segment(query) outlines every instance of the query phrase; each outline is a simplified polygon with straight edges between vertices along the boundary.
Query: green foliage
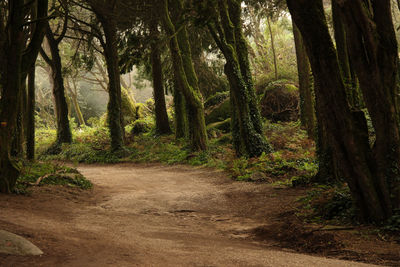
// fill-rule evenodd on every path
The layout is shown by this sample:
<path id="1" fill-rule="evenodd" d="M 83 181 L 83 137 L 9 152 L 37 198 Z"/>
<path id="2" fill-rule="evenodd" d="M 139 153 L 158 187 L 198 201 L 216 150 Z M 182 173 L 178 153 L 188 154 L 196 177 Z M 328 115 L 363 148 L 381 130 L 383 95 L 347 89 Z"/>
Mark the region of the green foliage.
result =
<path id="1" fill-rule="evenodd" d="M 218 92 L 215 94 L 206 99 L 206 100 L 204 103 L 204 108 L 207 109 L 213 106 L 220 104 L 226 100 L 228 97 L 229 99 L 229 91 L 224 91 L 226 92 Z"/>
<path id="2" fill-rule="evenodd" d="M 73 187 L 77 187 L 83 189 L 89 189 L 93 187 L 92 183 L 88 180 L 75 169 L 62 165 L 51 163 L 28 162 L 24 162 L 21 170 L 21 174 L 17 181 L 17 184 L 15 189 L 17 193 L 27 193 L 28 187 L 36 183 L 38 178 L 42 177 L 42 179 L 38 185 L 60 185 Z"/>
<path id="3" fill-rule="evenodd" d="M 154 126 L 154 121 L 148 117 L 147 117 L 143 119 L 139 119 L 133 122 L 131 132 L 132 135 L 137 135 L 149 132 Z"/>
<path id="4" fill-rule="evenodd" d="M 310 191 L 307 196 L 300 199 L 306 209 L 310 211 L 308 218 L 314 220 L 318 220 L 322 219 L 327 220 L 333 220 L 343 222 L 350 222 L 355 220 L 355 211 L 353 207 L 351 195 L 349 190 L 346 185 L 334 186 L 325 186 L 321 185 L 316 188 Z"/>
<path id="5" fill-rule="evenodd" d="M 385 231 L 393 232 L 397 232 L 400 233 L 400 210 L 399 212 L 391 217 L 386 223 L 382 229 Z"/>
<path id="6" fill-rule="evenodd" d="M 223 121 L 231 117 L 230 102 L 228 98 L 221 103 L 217 105 L 212 107 L 206 111 L 206 115 L 205 118 L 206 124 L 215 123 L 213 122 Z"/>

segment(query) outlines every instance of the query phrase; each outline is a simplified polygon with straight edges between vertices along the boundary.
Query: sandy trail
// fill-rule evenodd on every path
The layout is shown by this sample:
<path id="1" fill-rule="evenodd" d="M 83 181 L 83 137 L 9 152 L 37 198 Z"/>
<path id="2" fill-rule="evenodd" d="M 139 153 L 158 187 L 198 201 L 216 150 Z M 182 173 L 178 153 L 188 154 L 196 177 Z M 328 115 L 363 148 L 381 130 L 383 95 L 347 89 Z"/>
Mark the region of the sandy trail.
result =
<path id="1" fill-rule="evenodd" d="M 293 200 L 294 196 L 288 191 L 284 199 L 276 197 L 276 190 L 269 185 L 235 182 L 218 172 L 203 168 L 199 169 L 183 166 L 168 167 L 159 165 L 145 165 L 120 164 L 116 165 L 81 165 L 78 170 L 96 185 L 90 192 L 72 190 L 58 187 L 45 187 L 30 197 L 10 196 L 0 196 L 0 228 L 23 235 L 39 246 L 46 254 L 41 257 L 21 257 L 0 255 L 0 266 L 368 266 L 360 263 L 349 262 L 281 251 L 273 248 L 273 244 L 258 243 L 249 237 L 249 229 L 262 225 L 268 224 L 268 214 Z"/>

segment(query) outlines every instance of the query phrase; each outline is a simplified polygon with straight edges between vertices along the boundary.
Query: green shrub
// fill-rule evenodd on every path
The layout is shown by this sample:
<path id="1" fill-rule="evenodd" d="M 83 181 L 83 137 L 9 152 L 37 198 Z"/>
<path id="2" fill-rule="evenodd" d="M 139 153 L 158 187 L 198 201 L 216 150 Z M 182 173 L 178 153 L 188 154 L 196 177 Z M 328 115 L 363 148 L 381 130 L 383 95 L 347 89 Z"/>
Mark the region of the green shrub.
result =
<path id="1" fill-rule="evenodd" d="M 149 132 L 152 129 L 153 125 L 151 125 L 149 121 L 145 119 L 139 119 L 135 121 L 134 121 L 132 125 L 131 135 L 137 135 Z"/>
<path id="2" fill-rule="evenodd" d="M 333 219 L 341 221 L 353 221 L 355 218 L 355 212 L 353 207 L 351 195 L 349 189 L 346 185 L 341 186 L 321 186 L 309 192 L 307 196 L 301 199 L 305 205 L 306 208 L 311 209 L 312 213 L 311 217 L 317 218 L 321 218 L 327 220 L 331 220 Z"/>

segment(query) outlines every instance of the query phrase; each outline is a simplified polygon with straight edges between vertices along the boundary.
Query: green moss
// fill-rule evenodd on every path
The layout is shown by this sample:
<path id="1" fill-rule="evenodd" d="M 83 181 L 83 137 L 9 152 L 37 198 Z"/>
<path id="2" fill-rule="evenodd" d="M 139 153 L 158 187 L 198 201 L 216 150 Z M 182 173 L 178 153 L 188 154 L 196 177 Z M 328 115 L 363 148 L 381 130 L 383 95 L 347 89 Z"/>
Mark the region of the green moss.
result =
<path id="1" fill-rule="evenodd" d="M 125 125 L 128 124 L 136 119 L 136 110 L 135 103 L 131 96 L 130 96 L 128 92 L 125 88 L 121 88 L 121 107 Z"/>
<path id="2" fill-rule="evenodd" d="M 229 118 L 230 118 L 231 114 L 230 103 L 230 101 L 228 98 L 218 105 L 213 107 L 209 110 L 206 113 L 205 120 L 207 125 L 208 124 L 225 120 Z"/>
<path id="3" fill-rule="evenodd" d="M 152 125 L 151 122 L 149 120 L 143 119 L 137 119 L 132 125 L 131 135 L 136 135 L 146 133 L 150 131 L 154 125 L 154 122 Z"/>
<path id="4" fill-rule="evenodd" d="M 89 189 L 93 187 L 92 183 L 76 170 L 76 169 L 62 165 L 50 163 L 28 162 L 24 162 L 21 170 L 21 174 L 17 181 L 16 193 L 27 193 L 27 189 L 32 185 L 36 183 L 40 177 L 44 177 L 38 185 L 60 185 L 72 187 L 77 187 L 83 189 Z"/>
<path id="5" fill-rule="evenodd" d="M 231 119 L 229 118 L 223 121 L 212 123 L 208 125 L 207 126 L 207 131 L 209 131 L 215 129 L 222 131 L 223 133 L 227 133 L 231 131 Z"/>
<path id="6" fill-rule="evenodd" d="M 213 106 L 218 105 L 225 101 L 228 97 L 229 99 L 229 91 L 225 91 L 227 92 L 218 92 L 215 94 L 211 96 L 205 101 L 204 105 L 205 109 L 207 109 Z"/>

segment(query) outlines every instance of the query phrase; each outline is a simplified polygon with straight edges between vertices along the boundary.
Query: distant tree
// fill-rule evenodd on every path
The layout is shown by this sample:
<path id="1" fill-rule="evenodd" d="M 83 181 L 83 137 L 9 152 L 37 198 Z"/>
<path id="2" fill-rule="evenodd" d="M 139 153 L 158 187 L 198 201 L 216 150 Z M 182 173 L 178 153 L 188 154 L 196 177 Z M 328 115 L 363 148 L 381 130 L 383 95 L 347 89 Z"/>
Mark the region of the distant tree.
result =
<path id="1" fill-rule="evenodd" d="M 47 24 L 46 29 L 46 33 L 47 47 L 50 52 L 50 56 L 46 53 L 46 49 L 41 49 L 40 53 L 42 57 L 50 67 L 53 89 L 53 94 L 55 106 L 55 112 L 57 123 L 57 137 L 53 149 L 52 147 L 53 152 L 59 152 L 63 143 L 72 143 L 72 135 L 69 123 L 68 112 L 68 107 L 65 95 L 64 77 L 62 71 L 62 60 L 60 54 L 60 44 L 67 32 L 68 26 L 68 8 L 65 2 L 59 1 L 59 8 L 64 9 L 65 14 L 63 20 L 57 19 L 55 25 L 53 27 L 56 29 L 61 29 L 59 33 L 55 29 L 53 33 L 50 23 Z"/>

